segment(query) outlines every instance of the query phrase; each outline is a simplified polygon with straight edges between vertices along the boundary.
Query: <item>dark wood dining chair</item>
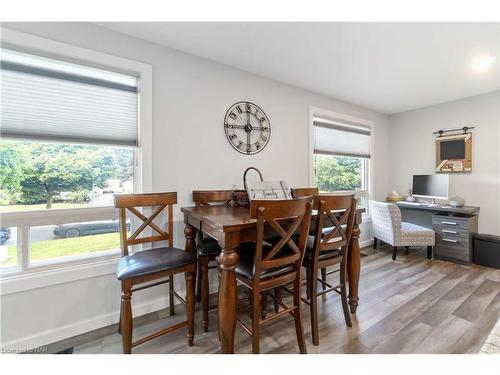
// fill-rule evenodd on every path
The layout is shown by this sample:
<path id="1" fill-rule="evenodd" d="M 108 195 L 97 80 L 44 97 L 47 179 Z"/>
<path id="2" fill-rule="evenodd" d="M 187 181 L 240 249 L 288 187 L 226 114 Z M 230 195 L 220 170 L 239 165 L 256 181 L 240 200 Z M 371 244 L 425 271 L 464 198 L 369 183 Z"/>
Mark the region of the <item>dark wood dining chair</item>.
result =
<path id="1" fill-rule="evenodd" d="M 304 257 L 311 215 L 311 197 L 305 197 L 291 200 L 252 200 L 251 205 L 251 217 L 257 219 L 257 233 L 254 251 L 244 251 L 239 256 L 235 271 L 237 280 L 251 290 L 251 303 L 248 307 L 252 307 L 252 327 L 250 328 L 239 319 L 237 321 L 244 331 L 252 336 L 252 353 L 260 353 L 260 326 L 286 314 L 292 315 L 295 321 L 295 327 L 300 353 L 307 353 L 301 316 L 301 270 Z M 262 319 L 260 313 L 260 302 L 261 293 L 289 284 L 293 282 L 293 305 L 288 307 L 279 299 L 278 304 L 284 309 Z M 272 246 L 263 240 L 268 234 L 273 231 L 281 239 Z M 292 237 L 297 230 L 301 231 L 298 242 Z M 286 219 L 286 225 L 279 219 Z"/>
<path id="2" fill-rule="evenodd" d="M 216 257 L 222 252 L 217 240 L 203 234 L 203 227 L 198 231 L 197 246 L 198 270 L 196 299 L 202 303 L 202 324 L 204 332 L 208 332 L 209 320 L 208 314 L 211 309 L 217 308 L 217 304 L 209 305 L 209 283 L 208 270 L 217 268 Z M 231 206 L 233 203 L 233 190 L 193 190 L 193 200 L 196 207 L 219 206 Z M 236 251 L 244 250 L 248 244 L 241 244 Z"/>
<path id="3" fill-rule="evenodd" d="M 319 195 L 319 189 L 317 188 L 311 187 L 308 187 L 304 188 L 296 188 L 292 189 L 292 194 L 293 198 L 296 198 L 306 196 L 314 196 Z M 326 290 L 326 286 L 323 282 L 326 282 L 326 272 L 327 272 L 326 268 L 322 268 L 321 271 L 321 275 L 323 283 L 322 283 L 323 290 Z"/>
<path id="4" fill-rule="evenodd" d="M 181 249 L 173 247 L 173 205 L 177 203 L 177 192 L 168 192 L 166 193 L 140 194 L 114 195 L 115 207 L 119 209 L 120 236 L 121 242 L 121 257 L 117 270 L 117 277 L 121 282 L 121 308 L 119 328 L 122 337 L 123 353 L 130 354 L 133 347 L 183 327 L 187 326 L 187 337 L 189 346 L 193 346 L 194 334 L 194 312 L 195 298 L 194 287 L 196 268 L 196 255 Z M 132 293 L 151 287 L 160 285 L 169 282 L 170 310 L 173 314 L 174 297 L 186 304 L 187 320 L 176 324 L 133 342 L 132 337 L 133 325 L 131 301 Z M 182 298 L 172 287 L 173 276 L 184 272 L 186 281 L 186 299 Z M 147 244 L 151 245 L 161 241 L 167 241 L 167 245 L 139 251 L 129 255 L 129 246 Z M 141 223 L 137 229 L 129 235 L 127 225 L 127 211 L 138 219 Z M 153 220 L 161 217 L 161 213 L 166 213 L 166 223 L 164 229 Z M 152 211 L 148 217 L 144 211 Z"/>
<path id="5" fill-rule="evenodd" d="M 304 302 L 310 306 L 312 335 L 314 345 L 319 345 L 318 317 L 317 308 L 317 298 L 322 295 L 334 291 L 340 294 L 346 325 L 350 327 L 352 323 L 348 306 L 346 280 L 348 247 L 352 234 L 356 209 L 356 200 L 354 194 L 330 195 L 318 195 L 313 198 L 313 210 L 317 210 L 317 214 L 312 224 L 314 235 L 309 237 L 303 265 L 306 269 L 307 289 L 307 298 Z M 339 285 L 333 286 L 325 280 L 326 276 L 339 271 Z M 318 269 L 325 269 L 336 264 L 340 267 L 324 274 L 321 279 L 317 277 Z M 323 286 L 323 290 L 318 293 L 317 286 L 318 280 Z"/>
<path id="6" fill-rule="evenodd" d="M 209 282 L 208 273 L 209 269 L 217 268 L 217 264 L 209 264 L 214 262 L 221 251 L 218 241 L 210 237 L 204 235 L 202 228 L 198 231 L 197 246 L 198 269 L 197 276 L 197 286 L 196 299 L 202 302 L 202 323 L 204 332 L 207 332 L 209 323 L 208 316 L 209 310 L 217 305 L 209 306 Z M 204 207 L 216 205 L 229 206 L 232 204 L 233 194 L 233 190 L 193 190 L 193 200 L 196 207 Z"/>

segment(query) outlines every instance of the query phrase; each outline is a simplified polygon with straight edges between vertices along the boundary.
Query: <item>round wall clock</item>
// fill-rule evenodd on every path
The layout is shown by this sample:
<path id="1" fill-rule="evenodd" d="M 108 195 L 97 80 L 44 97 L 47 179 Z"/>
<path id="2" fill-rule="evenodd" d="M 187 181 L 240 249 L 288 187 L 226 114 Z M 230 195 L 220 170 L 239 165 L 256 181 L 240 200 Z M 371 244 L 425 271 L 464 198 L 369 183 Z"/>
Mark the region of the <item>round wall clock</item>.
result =
<path id="1" fill-rule="evenodd" d="M 255 154 L 264 149 L 268 142 L 271 134 L 271 126 L 268 117 L 260 107 L 250 102 L 244 101 L 233 104 L 227 111 L 224 120 L 224 127 L 226 136 L 232 147 L 241 153 L 249 155 Z"/>

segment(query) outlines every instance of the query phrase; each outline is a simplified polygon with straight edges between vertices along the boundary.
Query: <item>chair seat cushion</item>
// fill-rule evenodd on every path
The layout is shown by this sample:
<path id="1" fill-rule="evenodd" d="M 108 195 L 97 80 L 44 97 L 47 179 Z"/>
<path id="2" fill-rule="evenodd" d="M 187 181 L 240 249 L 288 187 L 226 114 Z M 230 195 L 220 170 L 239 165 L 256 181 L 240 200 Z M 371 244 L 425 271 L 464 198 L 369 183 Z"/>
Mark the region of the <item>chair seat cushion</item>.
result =
<path id="1" fill-rule="evenodd" d="M 309 236 L 308 244 L 304 258 L 303 264 L 305 267 L 309 267 L 313 265 L 313 250 L 314 236 Z M 322 250 L 319 254 L 318 261 L 320 261 L 341 256 L 341 249 L 339 248 L 340 249 L 335 249 L 323 251 Z"/>
<path id="2" fill-rule="evenodd" d="M 205 237 L 198 241 L 197 248 L 199 256 L 200 255 L 211 256 L 215 256 L 219 255 L 221 251 L 221 247 L 219 246 L 218 241 L 210 237 Z"/>
<path id="3" fill-rule="evenodd" d="M 210 237 L 206 237 L 199 240 L 197 246 L 197 250 L 199 255 L 206 256 L 215 257 L 219 255 L 221 251 L 221 247 L 219 246 L 218 241 Z M 251 242 L 241 243 L 237 248 L 237 252 L 238 251 L 244 250 L 248 248 L 255 247 L 255 243 Z"/>
<path id="4" fill-rule="evenodd" d="M 401 239 L 397 246 L 434 246 L 435 242 L 435 232 L 431 229 L 414 224 L 406 222 L 401 222 Z"/>
<path id="5" fill-rule="evenodd" d="M 157 272 L 169 270 L 196 263 L 196 257 L 195 255 L 178 248 L 168 247 L 161 247 L 137 252 L 133 254 L 121 258 L 118 264 L 117 273 L 117 278 L 120 280 L 147 275 Z"/>
<path id="6" fill-rule="evenodd" d="M 328 250 L 320 252 L 319 255 L 318 260 L 322 260 L 334 257 L 340 256 L 341 254 L 341 250 L 339 249 L 334 249 L 332 250 Z M 312 260 L 313 256 L 313 252 L 312 249 L 308 248 L 305 255 L 304 260 Z"/>
<path id="7" fill-rule="evenodd" d="M 239 253 L 237 264 L 235 271 L 237 275 L 241 275 L 249 279 L 253 279 L 253 273 L 255 250 L 255 246 L 253 249 L 247 248 L 246 251 Z M 268 279 L 293 271 L 295 269 L 294 265 L 290 264 L 285 266 L 264 270 L 261 273 L 260 280 Z M 272 246 L 263 246 L 263 257 L 271 250 Z M 279 252 L 284 255 L 289 255 L 289 249 L 287 252 L 286 246 Z"/>
<path id="8" fill-rule="evenodd" d="M 347 242 L 343 240 L 342 237 L 338 236 L 339 237 L 334 237 L 329 240 L 328 243 L 329 244 L 333 245 L 332 246 L 336 243 L 338 243 L 338 247 L 340 248 L 342 246 Z M 315 236 L 309 235 L 307 241 L 307 246 L 306 244 L 307 249 L 311 249 L 315 246 L 314 245 Z"/>
<path id="9" fill-rule="evenodd" d="M 334 227 L 326 227 L 322 229 L 322 233 L 324 234 L 328 234 L 329 233 L 336 228 Z M 348 225 L 345 224 L 341 225 L 341 226 L 344 232 L 346 231 L 347 227 L 347 226 Z"/>

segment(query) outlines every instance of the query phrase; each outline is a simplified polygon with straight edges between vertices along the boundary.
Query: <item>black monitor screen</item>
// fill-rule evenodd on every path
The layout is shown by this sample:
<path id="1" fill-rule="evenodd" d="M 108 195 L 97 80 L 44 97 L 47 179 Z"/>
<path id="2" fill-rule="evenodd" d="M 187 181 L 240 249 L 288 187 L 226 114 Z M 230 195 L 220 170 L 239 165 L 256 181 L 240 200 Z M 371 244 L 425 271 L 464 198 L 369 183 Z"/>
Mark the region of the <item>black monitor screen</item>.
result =
<path id="1" fill-rule="evenodd" d="M 436 197 L 446 199 L 448 196 L 448 175 L 413 175 L 413 184 L 412 191 L 413 195 L 421 196 Z"/>
<path id="2" fill-rule="evenodd" d="M 462 138 L 461 140 L 446 141 L 440 142 L 440 160 L 455 159 L 465 159 L 465 142 Z"/>

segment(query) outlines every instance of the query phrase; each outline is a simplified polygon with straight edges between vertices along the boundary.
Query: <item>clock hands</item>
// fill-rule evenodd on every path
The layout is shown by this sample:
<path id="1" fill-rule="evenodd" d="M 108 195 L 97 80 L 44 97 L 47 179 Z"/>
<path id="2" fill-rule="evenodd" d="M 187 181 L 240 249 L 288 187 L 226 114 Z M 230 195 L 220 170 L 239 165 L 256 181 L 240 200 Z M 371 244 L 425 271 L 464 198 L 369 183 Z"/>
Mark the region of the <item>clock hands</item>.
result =
<path id="1" fill-rule="evenodd" d="M 251 131 L 258 130 L 262 130 L 265 128 L 261 127 L 256 127 L 249 125 L 251 126 L 245 125 L 232 125 L 228 126 L 228 127 L 236 129 L 241 129 L 246 131 L 248 128 Z"/>
<path id="2" fill-rule="evenodd" d="M 228 128 L 244 130 L 247 134 L 248 135 L 252 132 L 258 130 L 263 131 L 267 131 L 267 127 L 260 126 L 256 126 L 256 127 L 252 126 L 250 117 L 251 113 L 248 109 L 248 105 L 247 103 L 246 120 L 246 124 L 244 125 L 236 125 L 238 124 L 231 125 L 226 125 Z M 242 111 L 237 107 L 241 114 Z M 257 114 L 257 109 L 255 114 L 256 116 Z M 239 120 L 242 117 L 238 117 Z"/>

